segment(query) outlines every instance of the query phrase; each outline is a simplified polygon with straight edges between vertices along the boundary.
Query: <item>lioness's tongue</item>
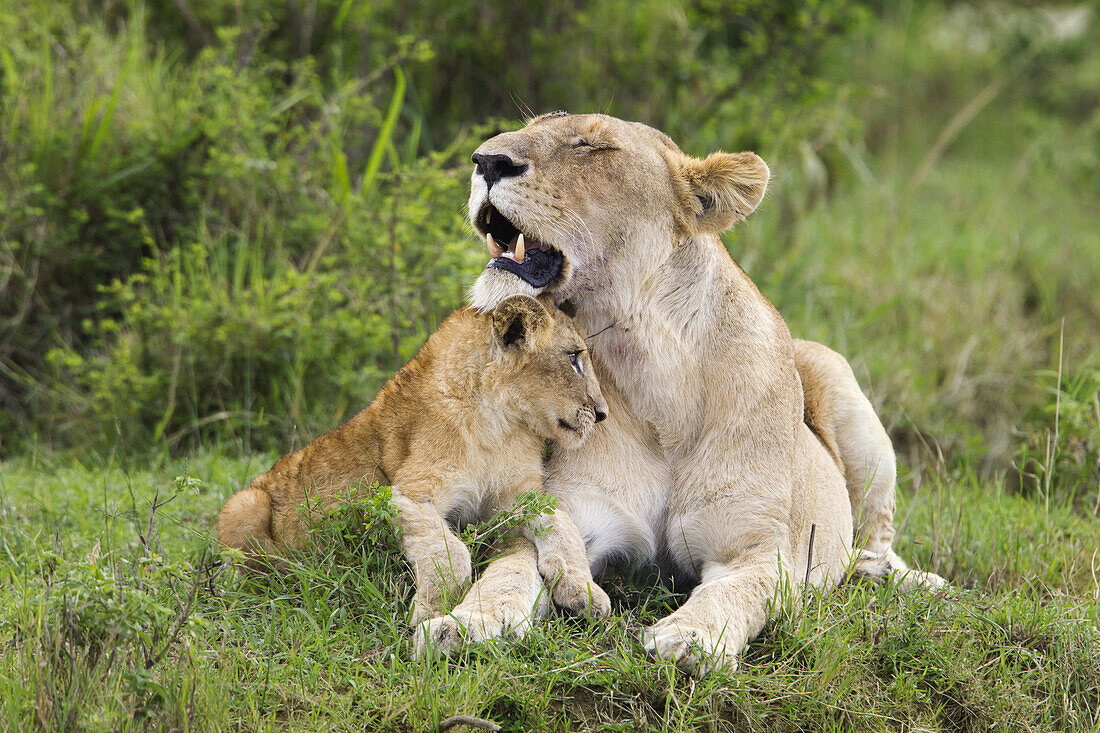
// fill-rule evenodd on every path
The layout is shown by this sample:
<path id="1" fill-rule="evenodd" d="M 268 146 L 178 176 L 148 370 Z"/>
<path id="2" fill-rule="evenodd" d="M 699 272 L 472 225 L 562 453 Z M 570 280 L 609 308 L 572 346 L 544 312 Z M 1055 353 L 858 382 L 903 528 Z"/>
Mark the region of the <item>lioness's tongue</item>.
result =
<path id="1" fill-rule="evenodd" d="M 514 274 L 535 288 L 541 288 L 550 284 L 558 275 L 562 271 L 563 257 L 561 253 L 555 250 L 532 249 L 527 251 L 523 263 L 506 257 L 495 257 L 488 262 L 487 268 L 503 269 Z"/>

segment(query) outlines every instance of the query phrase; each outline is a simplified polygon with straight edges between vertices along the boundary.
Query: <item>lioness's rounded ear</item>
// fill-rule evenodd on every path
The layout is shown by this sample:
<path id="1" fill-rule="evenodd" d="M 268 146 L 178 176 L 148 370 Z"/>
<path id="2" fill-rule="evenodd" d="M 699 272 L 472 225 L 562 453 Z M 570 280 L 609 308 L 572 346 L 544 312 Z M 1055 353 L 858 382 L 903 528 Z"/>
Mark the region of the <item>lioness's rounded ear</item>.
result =
<path id="1" fill-rule="evenodd" d="M 524 295 L 511 296 L 500 302 L 492 312 L 491 321 L 491 330 L 494 341 L 503 349 L 525 349 L 531 352 L 548 345 L 553 327 L 553 320 L 547 309 L 537 299 Z"/>
<path id="2" fill-rule="evenodd" d="M 684 155 L 680 162 L 680 168 L 688 189 L 688 200 L 684 203 L 691 213 L 685 217 L 685 224 L 692 233 L 720 233 L 746 217 L 754 211 L 763 198 L 770 175 L 768 167 L 760 157 L 750 152 L 732 154 L 717 152 L 700 159 Z"/>

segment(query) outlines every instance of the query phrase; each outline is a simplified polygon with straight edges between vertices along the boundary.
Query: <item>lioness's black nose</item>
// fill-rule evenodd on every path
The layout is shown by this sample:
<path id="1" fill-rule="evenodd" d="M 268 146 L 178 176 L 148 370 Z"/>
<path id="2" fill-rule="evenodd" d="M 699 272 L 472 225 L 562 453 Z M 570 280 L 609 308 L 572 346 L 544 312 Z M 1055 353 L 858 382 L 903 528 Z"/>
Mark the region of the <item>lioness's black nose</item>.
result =
<path id="1" fill-rule="evenodd" d="M 471 157 L 476 166 L 476 173 L 483 176 L 489 189 L 502 178 L 519 176 L 527 170 L 527 164 L 517 164 L 509 155 L 499 154 L 480 154 L 476 153 Z"/>
<path id="2" fill-rule="evenodd" d="M 604 421 L 607 417 L 607 413 L 601 410 L 597 409 L 595 412 L 595 422 L 598 423 Z"/>

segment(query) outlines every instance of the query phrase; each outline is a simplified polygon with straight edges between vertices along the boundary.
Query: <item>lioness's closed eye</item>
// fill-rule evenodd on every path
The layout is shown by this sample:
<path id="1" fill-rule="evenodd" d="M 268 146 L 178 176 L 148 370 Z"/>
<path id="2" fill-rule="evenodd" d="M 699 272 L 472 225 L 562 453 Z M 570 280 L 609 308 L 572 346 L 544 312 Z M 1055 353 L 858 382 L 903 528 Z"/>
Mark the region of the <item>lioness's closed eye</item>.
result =
<path id="1" fill-rule="evenodd" d="M 250 567 L 259 567 L 286 548 L 301 546 L 304 530 L 300 507 L 308 496 L 332 507 L 353 482 L 389 479 L 403 534 L 403 549 L 415 569 L 417 589 L 412 624 L 440 615 L 445 589 L 468 581 L 471 571 L 470 554 L 454 532 L 450 522 L 479 520 L 499 509 L 509 509 L 520 492 L 542 490 L 542 455 L 545 438 L 576 447 L 606 415 L 607 409 L 581 336 L 565 314 L 526 295 L 507 297 L 488 315 L 462 309 L 453 313 L 428 340 L 420 352 L 385 385 L 371 405 L 334 430 L 278 460 L 271 469 L 228 500 L 218 519 L 219 540 L 246 553 Z M 592 581 L 582 540 L 565 512 L 559 512 L 526 533 L 538 549 L 540 571 L 553 589 L 553 601 L 566 608 L 605 616 L 611 611 L 607 595 Z"/>

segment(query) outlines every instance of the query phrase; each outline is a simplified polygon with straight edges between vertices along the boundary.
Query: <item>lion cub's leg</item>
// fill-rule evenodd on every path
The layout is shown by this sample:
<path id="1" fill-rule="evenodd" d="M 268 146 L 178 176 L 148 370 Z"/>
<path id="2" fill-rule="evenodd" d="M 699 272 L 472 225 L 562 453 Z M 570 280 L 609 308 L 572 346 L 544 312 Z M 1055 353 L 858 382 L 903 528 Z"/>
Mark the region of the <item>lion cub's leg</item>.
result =
<path id="1" fill-rule="evenodd" d="M 223 545 L 240 550 L 246 555 L 243 567 L 247 570 L 260 571 L 278 563 L 278 550 L 272 535 L 272 502 L 269 494 L 261 488 L 250 486 L 236 493 L 227 501 L 219 515 L 217 523 L 218 538 Z"/>
<path id="2" fill-rule="evenodd" d="M 522 531 L 524 535 L 536 547 L 538 558 L 538 569 L 543 579 L 552 590 L 552 599 L 558 607 L 574 613 L 587 613 L 597 618 L 607 618 L 611 612 L 610 600 L 606 593 L 593 579 L 588 560 L 584 540 L 566 511 L 559 509 L 552 514 L 543 514 L 529 521 Z"/>
<path id="3" fill-rule="evenodd" d="M 472 572 L 471 557 L 468 549 L 450 527 L 446 520 L 431 503 L 414 501 L 394 487 L 391 502 L 399 512 L 396 520 L 402 529 L 402 549 L 415 570 L 416 592 L 410 622 L 414 626 L 441 613 L 443 603 L 448 593 L 459 589 L 469 581 Z"/>
<path id="4" fill-rule="evenodd" d="M 500 543 L 496 551 L 496 556 L 469 590 L 460 604 L 447 616 L 433 618 L 417 627 L 414 637 L 415 654 L 419 659 L 431 652 L 448 653 L 466 643 L 477 643 L 511 634 L 522 636 L 531 626 L 533 620 L 546 614 L 548 610 L 547 594 L 538 567 L 537 550 L 527 539 L 521 536 L 511 536 Z"/>
<path id="5" fill-rule="evenodd" d="M 593 580 L 584 541 L 566 510 L 559 508 L 552 513 L 541 514 L 529 520 L 519 530 L 536 548 L 539 573 L 550 590 L 552 599 L 558 607 L 573 613 L 586 613 L 598 618 L 607 618 L 611 611 L 610 598 Z M 516 491 L 498 497 L 495 502 L 497 508 L 514 509 L 515 497 L 522 493 L 543 492 L 541 466 L 518 484 Z"/>

